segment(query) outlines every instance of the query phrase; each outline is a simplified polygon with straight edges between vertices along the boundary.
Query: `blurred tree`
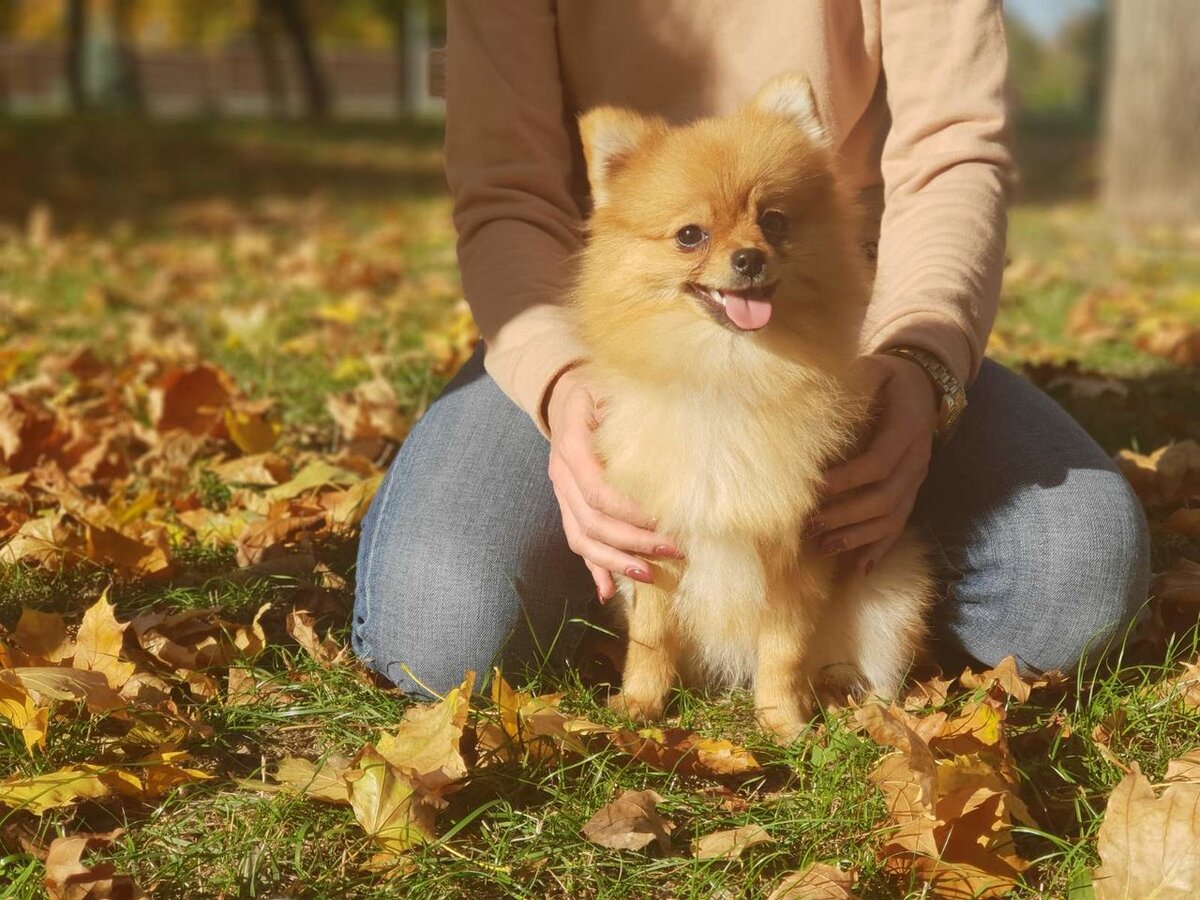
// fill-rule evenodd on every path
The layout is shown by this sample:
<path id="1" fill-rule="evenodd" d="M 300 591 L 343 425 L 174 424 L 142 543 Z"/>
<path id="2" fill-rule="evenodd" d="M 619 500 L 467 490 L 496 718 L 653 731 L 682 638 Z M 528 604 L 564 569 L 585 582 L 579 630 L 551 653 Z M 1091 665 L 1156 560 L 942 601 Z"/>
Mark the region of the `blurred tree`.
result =
<path id="1" fill-rule="evenodd" d="M 1200 23 L 1195 0 L 1115 0 L 1112 25 L 1112 58 L 1109 74 L 1106 116 L 1104 188 L 1108 206 L 1125 222 L 1179 224 L 1200 220 L 1200 92 Z"/>
<path id="2" fill-rule="evenodd" d="M 290 40 L 300 72 L 307 112 L 310 117 L 319 118 L 326 116 L 330 109 L 329 91 L 315 51 L 312 31 L 308 18 L 300 0 L 260 0 L 260 4 L 274 13 Z"/>
<path id="3" fill-rule="evenodd" d="M 267 97 L 269 110 L 272 116 L 278 119 L 286 116 L 286 97 L 282 66 L 270 0 L 258 0 L 255 11 L 253 31 L 260 62 L 264 91 Z"/>
<path id="4" fill-rule="evenodd" d="M 137 16 L 140 0 L 113 0 L 113 15 L 115 30 L 116 82 L 114 86 L 118 102 L 138 112 L 144 111 L 145 103 L 137 45 Z"/>
<path id="5" fill-rule="evenodd" d="M 86 0 L 67 0 L 65 15 L 65 28 L 66 32 L 64 61 L 68 95 L 72 111 L 79 112 L 84 110 L 88 104 L 84 70 L 84 58 L 88 24 L 88 12 Z"/>

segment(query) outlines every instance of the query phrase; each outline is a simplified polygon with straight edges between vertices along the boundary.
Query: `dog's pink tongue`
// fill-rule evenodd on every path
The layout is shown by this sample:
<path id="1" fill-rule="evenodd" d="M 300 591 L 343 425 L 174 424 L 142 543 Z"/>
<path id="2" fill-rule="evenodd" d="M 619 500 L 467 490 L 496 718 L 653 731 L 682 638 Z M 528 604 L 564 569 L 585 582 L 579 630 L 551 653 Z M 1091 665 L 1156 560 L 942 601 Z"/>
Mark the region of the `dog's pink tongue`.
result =
<path id="1" fill-rule="evenodd" d="M 771 302 L 766 300 L 750 298 L 727 291 L 724 295 L 726 315 L 738 328 L 749 331 L 760 329 L 768 323 L 771 317 L 773 309 Z"/>

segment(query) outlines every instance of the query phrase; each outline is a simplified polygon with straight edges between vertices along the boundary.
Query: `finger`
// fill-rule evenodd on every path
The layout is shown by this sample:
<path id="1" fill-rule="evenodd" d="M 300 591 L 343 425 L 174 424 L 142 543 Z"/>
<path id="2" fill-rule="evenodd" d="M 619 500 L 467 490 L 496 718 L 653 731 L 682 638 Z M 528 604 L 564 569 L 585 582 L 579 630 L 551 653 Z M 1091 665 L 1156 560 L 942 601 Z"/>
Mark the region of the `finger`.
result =
<path id="1" fill-rule="evenodd" d="M 816 532 L 829 532 L 856 523 L 888 515 L 895 511 L 915 486 L 919 487 L 928 463 L 910 447 L 910 451 L 903 456 L 890 476 L 874 484 L 869 485 L 856 492 L 844 495 L 821 509 L 815 517 L 819 521 L 813 526 Z"/>
<path id="2" fill-rule="evenodd" d="M 883 480 L 894 470 L 897 462 L 913 443 L 913 438 L 903 430 L 888 422 L 880 429 L 864 453 L 830 469 L 825 476 L 824 482 L 825 496 L 830 497 L 851 489 Z"/>
<path id="3" fill-rule="evenodd" d="M 561 458 L 578 486 L 587 505 L 616 519 L 636 525 L 646 524 L 648 518 L 636 502 L 610 487 L 605 480 L 604 470 L 591 445 L 591 433 L 585 430 L 581 435 L 574 430 L 562 436 L 561 443 Z"/>
<path id="4" fill-rule="evenodd" d="M 620 550 L 636 554 L 650 556 L 680 557 L 680 552 L 673 542 L 664 536 L 616 519 L 588 505 L 578 485 L 567 479 L 561 490 L 572 511 L 584 537 Z"/>
<path id="5" fill-rule="evenodd" d="M 616 585 L 610 572 L 595 565 L 585 559 L 586 565 L 596 586 L 598 599 L 602 604 L 613 598 L 616 592 Z"/>
<path id="6" fill-rule="evenodd" d="M 565 502 L 559 485 L 554 485 L 555 492 L 563 511 L 563 525 L 570 549 L 586 561 L 609 572 L 621 572 L 633 579 L 647 583 L 653 582 L 650 564 L 640 558 L 623 552 L 588 537 L 584 534 L 574 511 L 569 503 Z"/>
<path id="7" fill-rule="evenodd" d="M 823 536 L 819 548 L 822 553 L 830 554 L 847 552 L 887 538 L 898 536 L 906 525 L 916 497 L 916 488 L 906 494 L 897 509 L 888 515 L 846 526 Z"/>
<path id="8" fill-rule="evenodd" d="M 903 532 L 902 531 L 860 548 L 855 568 L 862 576 L 870 576 L 879 562 L 883 559 L 892 548 Z"/>

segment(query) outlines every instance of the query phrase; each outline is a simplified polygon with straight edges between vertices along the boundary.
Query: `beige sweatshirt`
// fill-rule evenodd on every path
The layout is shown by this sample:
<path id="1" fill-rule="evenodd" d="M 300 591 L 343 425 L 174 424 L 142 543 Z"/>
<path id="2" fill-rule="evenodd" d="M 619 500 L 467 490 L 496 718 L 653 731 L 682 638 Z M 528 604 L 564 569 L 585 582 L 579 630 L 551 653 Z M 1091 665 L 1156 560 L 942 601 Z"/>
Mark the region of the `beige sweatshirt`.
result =
<path id="1" fill-rule="evenodd" d="M 446 161 L 465 294 L 487 344 L 486 367 L 503 391 L 545 431 L 541 411 L 547 388 L 583 354 L 566 325 L 560 304 L 572 277 L 572 256 L 581 245 L 588 190 L 575 121 L 577 114 L 599 104 L 618 105 L 678 121 L 732 112 L 774 75 L 793 70 L 808 75 L 844 171 L 874 210 L 872 231 L 863 240 L 879 239 L 876 280 L 861 344 L 865 352 L 903 343 L 933 352 L 965 383 L 977 372 L 996 310 L 1004 256 L 1006 186 L 1011 172 L 1005 94 L 1007 58 L 1000 0 L 448 0 Z"/>

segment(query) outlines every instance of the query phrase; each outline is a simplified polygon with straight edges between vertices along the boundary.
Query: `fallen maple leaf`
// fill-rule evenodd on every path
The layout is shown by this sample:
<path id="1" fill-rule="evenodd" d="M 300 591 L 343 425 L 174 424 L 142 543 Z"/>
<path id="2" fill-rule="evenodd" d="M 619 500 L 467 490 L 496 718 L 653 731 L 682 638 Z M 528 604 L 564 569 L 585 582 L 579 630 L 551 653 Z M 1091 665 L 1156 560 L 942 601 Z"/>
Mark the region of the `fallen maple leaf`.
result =
<path id="1" fill-rule="evenodd" d="M 62 615 L 53 612 L 48 613 L 29 608 L 24 608 L 11 636 L 12 643 L 25 653 L 30 663 L 41 661 L 49 663 L 57 663 L 71 656 L 75 651 L 73 641 L 68 637 L 66 623 Z"/>
<path id="2" fill-rule="evenodd" d="M 334 664 L 344 656 L 345 649 L 328 636 L 323 639 L 319 638 L 315 629 L 315 618 L 311 610 L 303 609 L 294 609 L 287 614 L 286 629 L 289 635 L 315 660 L 324 665 Z"/>
<path id="3" fill-rule="evenodd" d="M 439 703 L 411 706 L 405 713 L 402 721 L 394 732 L 385 733 L 375 745 L 378 755 L 403 774 L 428 797 L 439 802 L 446 790 L 467 776 L 467 765 L 459 749 L 469 710 L 469 703 L 475 675 L 470 671 L 460 686 L 450 690 Z"/>
<path id="4" fill-rule="evenodd" d="M 611 849 L 640 849 L 655 841 L 662 853 L 668 853 L 671 847 L 669 834 L 670 826 L 658 813 L 654 807 L 664 799 L 652 790 L 637 791 L 627 790 L 619 798 L 600 808 L 582 828 L 583 835 L 592 842 Z"/>
<path id="5" fill-rule="evenodd" d="M 1001 660 L 995 667 L 985 670 L 977 674 L 970 669 L 965 669 L 959 679 L 963 687 L 970 689 L 982 688 L 989 691 L 994 685 L 1013 699 L 1020 703 L 1026 702 L 1030 698 L 1031 688 L 1018 671 L 1015 658 L 1010 655 Z"/>
<path id="6" fill-rule="evenodd" d="M 97 863 L 87 867 L 81 860 L 86 851 L 106 848 L 124 833 L 124 828 L 105 833 L 79 833 L 56 838 L 50 845 L 46 859 L 44 884 L 49 900 L 144 900 L 148 897 L 130 877 L 118 874 L 111 863 Z"/>
<path id="7" fill-rule="evenodd" d="M 337 755 L 328 756 L 318 764 L 306 759 L 289 756 L 284 757 L 277 765 L 274 777 L 279 783 L 287 785 L 314 799 L 340 805 L 350 803 L 350 790 L 344 776 L 351 762 L 348 758 Z"/>
<path id="8" fill-rule="evenodd" d="M 756 824 L 748 824 L 740 827 L 714 832 L 695 839 L 692 844 L 693 855 L 699 859 L 733 859 L 739 857 L 746 849 L 760 844 L 775 842 L 765 829 Z"/>
<path id="9" fill-rule="evenodd" d="M 1200 563 L 1185 559 L 1179 559 L 1171 568 L 1156 576 L 1151 586 L 1151 594 L 1161 599 L 1180 603 L 1200 605 Z"/>
<path id="10" fill-rule="evenodd" d="M 1093 887 L 1097 900 L 1116 900 L 1120 898 L 1155 898 L 1159 900 L 1189 900 L 1200 895 L 1200 784 L 1189 782 L 1171 782 L 1159 797 L 1135 763 L 1131 771 L 1112 792 L 1099 830 L 1098 847 L 1101 864 L 1093 873 Z"/>
<path id="11" fill-rule="evenodd" d="M 76 646 L 72 662 L 75 668 L 99 672 L 104 675 L 110 687 L 119 691 L 136 671 L 136 664 L 123 658 L 123 641 L 127 623 L 118 623 L 106 591 L 84 614 L 76 638 Z"/>
<path id="12" fill-rule="evenodd" d="M 413 846 L 434 839 L 433 827 L 436 809 L 419 801 L 412 784 L 371 746 L 366 746 L 360 753 L 353 768 L 343 775 L 349 786 L 349 800 L 358 821 L 365 831 L 388 853 L 396 855 Z"/>
<path id="13" fill-rule="evenodd" d="M 801 871 L 786 876 L 766 900 L 858 900 L 852 891 L 857 879 L 857 869 L 843 870 L 827 863 L 813 863 Z"/>

